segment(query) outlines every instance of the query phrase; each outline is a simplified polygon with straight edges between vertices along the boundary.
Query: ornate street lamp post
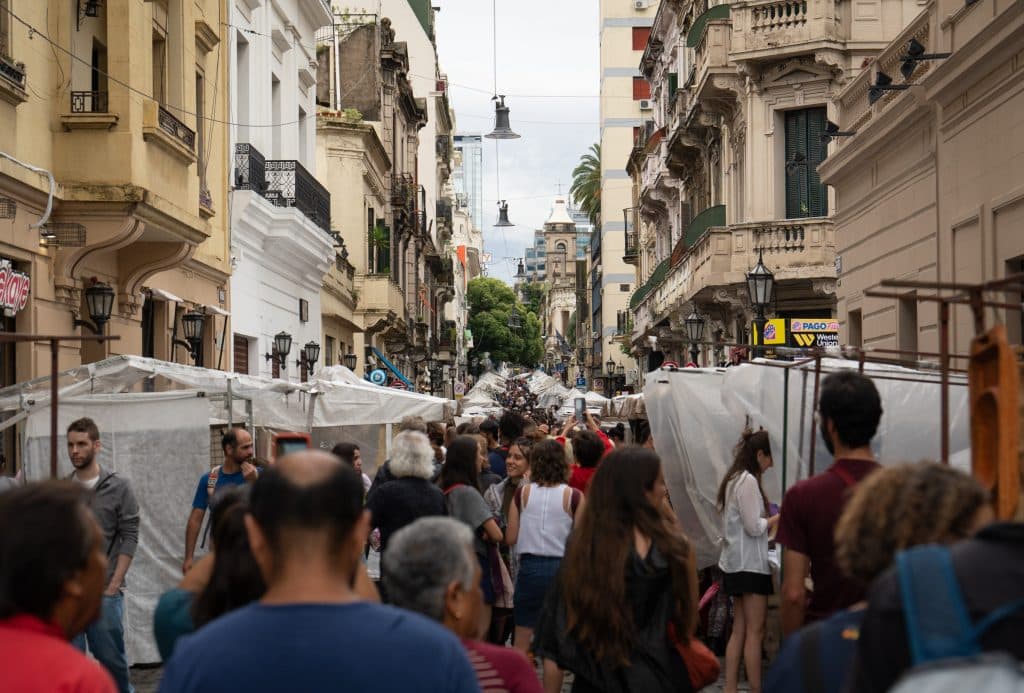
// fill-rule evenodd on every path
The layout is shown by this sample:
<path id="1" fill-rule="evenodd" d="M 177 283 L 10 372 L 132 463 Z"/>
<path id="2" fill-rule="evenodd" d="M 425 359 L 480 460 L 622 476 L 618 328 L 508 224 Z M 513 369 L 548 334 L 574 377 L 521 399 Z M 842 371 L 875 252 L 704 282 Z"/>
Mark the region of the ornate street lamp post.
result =
<path id="1" fill-rule="evenodd" d="M 762 355 L 762 346 L 764 342 L 764 330 L 766 323 L 765 313 L 772 300 L 775 280 L 773 273 L 763 264 L 763 252 L 759 250 L 759 257 L 757 265 L 746 275 L 747 285 L 750 300 L 755 312 L 754 322 L 756 329 L 755 357 Z"/>
<path id="2" fill-rule="evenodd" d="M 699 345 L 703 338 L 704 324 L 704 318 L 697 313 L 695 305 L 691 313 L 684 321 L 687 337 L 691 344 L 690 352 L 691 360 L 694 364 L 699 366 L 700 349 Z"/>

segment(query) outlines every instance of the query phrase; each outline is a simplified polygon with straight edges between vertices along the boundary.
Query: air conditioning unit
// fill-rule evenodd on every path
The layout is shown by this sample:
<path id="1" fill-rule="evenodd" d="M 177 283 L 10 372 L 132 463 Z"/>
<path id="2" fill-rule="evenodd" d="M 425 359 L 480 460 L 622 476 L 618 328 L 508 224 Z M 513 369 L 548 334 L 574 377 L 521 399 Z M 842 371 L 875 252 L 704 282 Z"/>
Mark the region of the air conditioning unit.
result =
<path id="1" fill-rule="evenodd" d="M 649 0 L 634 0 L 634 9 L 639 10 L 647 9 L 649 6 Z"/>
<path id="2" fill-rule="evenodd" d="M 639 107 L 641 111 L 646 111 L 653 110 L 653 105 L 652 100 L 648 99 L 643 99 L 639 101 Z"/>

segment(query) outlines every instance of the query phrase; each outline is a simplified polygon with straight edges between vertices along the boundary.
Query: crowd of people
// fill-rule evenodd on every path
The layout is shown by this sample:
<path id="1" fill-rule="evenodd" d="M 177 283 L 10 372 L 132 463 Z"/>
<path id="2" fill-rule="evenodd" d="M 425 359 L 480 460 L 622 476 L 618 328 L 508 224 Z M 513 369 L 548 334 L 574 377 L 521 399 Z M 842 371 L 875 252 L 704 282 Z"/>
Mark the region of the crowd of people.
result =
<path id="1" fill-rule="evenodd" d="M 766 493 L 762 477 L 774 464 L 771 436 L 764 430 L 743 430 L 717 492 L 722 547 L 718 564 L 699 571 L 693 546 L 671 503 L 662 463 L 648 428 L 638 428 L 632 445 L 603 431 L 593 415 L 557 426 L 522 415 L 532 404 L 513 385 L 502 417 L 442 426 L 411 417 L 399 425 L 387 459 L 371 477 L 363 472 L 359 443 L 341 440 L 331 451 L 293 452 L 264 469 L 254 466 L 252 433 L 232 428 L 222 438 L 224 461 L 198 479 L 186 531 L 181 581 L 159 598 L 152 629 L 163 661 L 161 691 L 284 690 L 485 691 L 613 693 L 699 690 L 718 678 L 718 661 L 706 646 L 709 604 L 722 604 L 731 616 L 724 643 L 724 691 L 781 692 L 878 692 L 936 675 L 925 663 L 944 660 L 943 676 L 1016 671 L 1024 657 L 1024 524 L 995 522 L 989 495 L 974 478 L 935 462 L 879 465 L 871 447 L 884 411 L 872 380 L 853 371 L 824 378 L 816 411 L 822 440 L 835 459 L 825 471 L 790 486 L 778 505 Z M 67 447 L 74 471 L 69 479 L 14 485 L 0 493 L 0 641 L 8 663 L 0 669 L 0 691 L 132 691 L 124 633 L 124 591 L 139 538 L 140 511 L 129 480 L 99 466 L 100 434 L 94 422 L 82 418 L 67 429 Z M 769 605 L 776 598 L 784 642 L 776 658 L 764 662 Z M 372 551 L 381 555 L 380 577 L 372 580 L 366 560 Z M 1003 653 L 1001 659 L 951 659 L 984 651 Z"/>

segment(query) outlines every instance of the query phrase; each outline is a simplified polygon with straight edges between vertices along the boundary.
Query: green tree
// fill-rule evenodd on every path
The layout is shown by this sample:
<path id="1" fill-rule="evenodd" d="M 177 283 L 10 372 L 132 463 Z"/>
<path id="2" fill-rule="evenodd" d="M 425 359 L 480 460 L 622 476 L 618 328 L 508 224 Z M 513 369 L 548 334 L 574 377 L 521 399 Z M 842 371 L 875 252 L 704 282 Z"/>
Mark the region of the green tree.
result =
<path id="1" fill-rule="evenodd" d="M 521 288 L 524 303 L 527 310 L 537 315 L 540 315 L 546 291 L 544 284 L 535 281 L 522 284 Z"/>
<path id="2" fill-rule="evenodd" d="M 587 153 L 581 157 L 580 162 L 572 172 L 573 180 L 570 189 L 570 193 L 582 212 L 587 214 L 591 223 L 596 227 L 600 223 L 601 201 L 601 147 L 600 143 L 593 143 Z"/>
<path id="3" fill-rule="evenodd" d="M 491 360 L 496 364 L 503 361 L 516 365 L 528 367 L 535 365 L 541 360 L 543 350 L 540 321 L 536 314 L 517 301 L 513 289 L 499 279 L 479 277 L 469 282 L 467 289 L 467 298 L 470 316 L 469 325 L 473 335 L 475 346 L 470 357 L 489 351 Z M 509 327 L 509 319 L 515 309 L 521 327 Z"/>

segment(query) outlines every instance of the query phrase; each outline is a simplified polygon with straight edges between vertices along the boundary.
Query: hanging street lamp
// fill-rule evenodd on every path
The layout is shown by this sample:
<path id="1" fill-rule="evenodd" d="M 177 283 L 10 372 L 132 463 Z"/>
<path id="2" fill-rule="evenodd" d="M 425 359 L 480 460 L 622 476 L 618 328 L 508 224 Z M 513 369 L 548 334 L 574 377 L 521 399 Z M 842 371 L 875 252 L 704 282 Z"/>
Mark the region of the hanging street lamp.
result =
<path id="1" fill-rule="evenodd" d="M 514 132 L 510 127 L 509 113 L 510 109 L 504 103 L 505 95 L 497 95 L 491 98 L 495 103 L 495 126 L 493 131 L 484 136 L 489 139 L 517 139 L 521 136 Z"/>
<path id="2" fill-rule="evenodd" d="M 510 227 L 515 225 L 509 221 L 508 210 L 508 204 L 505 200 L 501 200 L 498 202 L 499 212 L 498 220 L 494 225 L 494 227 Z"/>
<path id="3" fill-rule="evenodd" d="M 184 339 L 188 345 L 189 351 L 194 364 L 198 365 L 200 359 L 205 320 L 205 315 L 195 310 L 191 310 L 182 316 L 181 320 Z"/>
<path id="4" fill-rule="evenodd" d="M 343 356 L 343 362 L 346 368 L 354 372 L 357 365 L 358 358 L 355 353 L 349 353 Z"/>

